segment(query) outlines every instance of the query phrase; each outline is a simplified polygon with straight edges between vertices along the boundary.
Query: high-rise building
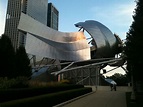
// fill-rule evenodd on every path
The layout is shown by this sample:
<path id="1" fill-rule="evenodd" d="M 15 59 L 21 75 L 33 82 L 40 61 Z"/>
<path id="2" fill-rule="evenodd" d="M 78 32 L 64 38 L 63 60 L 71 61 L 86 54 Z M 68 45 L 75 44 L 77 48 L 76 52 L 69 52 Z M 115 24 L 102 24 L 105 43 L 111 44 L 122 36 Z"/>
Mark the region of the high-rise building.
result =
<path id="1" fill-rule="evenodd" d="M 58 24 L 59 18 L 59 12 L 56 8 L 52 3 L 48 3 L 48 13 L 47 26 L 48 26 L 56 30 L 58 30 L 58 26 L 59 22 Z"/>
<path id="2" fill-rule="evenodd" d="M 25 45 L 26 37 L 26 33 L 25 33 L 18 31 L 17 27 L 20 19 L 21 12 L 25 13 L 26 14 L 27 14 L 32 17 L 36 20 L 46 25 L 47 25 L 47 11 L 48 5 L 47 7 L 48 1 L 49 0 L 8 0 L 7 12 L 6 15 L 5 32 L 6 35 L 9 36 L 15 49 L 16 49 L 21 45 Z"/>

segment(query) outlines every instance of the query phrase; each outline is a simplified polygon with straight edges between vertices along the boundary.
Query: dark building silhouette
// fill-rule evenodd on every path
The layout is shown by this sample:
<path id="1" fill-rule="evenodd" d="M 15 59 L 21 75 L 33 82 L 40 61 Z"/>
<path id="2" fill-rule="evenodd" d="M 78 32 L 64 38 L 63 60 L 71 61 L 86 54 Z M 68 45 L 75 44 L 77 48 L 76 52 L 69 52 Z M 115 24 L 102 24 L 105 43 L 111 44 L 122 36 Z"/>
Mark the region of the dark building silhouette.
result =
<path id="1" fill-rule="evenodd" d="M 52 3 L 48 3 L 48 15 L 47 22 L 47 26 L 56 30 L 58 30 L 58 26 L 59 22 L 58 24 L 59 18 L 59 12 Z"/>

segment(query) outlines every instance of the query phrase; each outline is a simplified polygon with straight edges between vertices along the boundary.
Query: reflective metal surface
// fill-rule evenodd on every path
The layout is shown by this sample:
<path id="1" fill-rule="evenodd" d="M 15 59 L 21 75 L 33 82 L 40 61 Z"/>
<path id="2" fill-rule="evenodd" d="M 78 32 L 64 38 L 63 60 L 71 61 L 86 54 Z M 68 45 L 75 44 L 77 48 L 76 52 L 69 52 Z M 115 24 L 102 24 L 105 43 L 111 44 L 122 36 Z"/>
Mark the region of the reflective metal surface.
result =
<path id="1" fill-rule="evenodd" d="M 96 50 L 95 56 L 96 58 L 109 57 L 114 57 L 115 55 L 116 54 L 117 54 L 118 47 L 118 43 L 117 39 L 113 34 L 107 27 L 100 23 L 96 21 L 90 20 L 88 20 L 88 21 L 76 23 L 75 26 L 81 28 L 82 28 L 88 32 L 93 38 L 95 42 Z"/>
<path id="2" fill-rule="evenodd" d="M 86 60 L 90 59 L 90 47 L 83 32 L 70 32 L 72 33 L 61 32 L 54 30 L 35 20 L 31 17 L 25 14 L 21 13 L 20 21 L 19 22 L 18 29 L 24 32 L 27 32 L 26 44 L 25 49 L 26 47 L 26 52 L 31 54 L 41 56 L 50 58 L 55 59 L 73 61 L 79 61 Z"/>

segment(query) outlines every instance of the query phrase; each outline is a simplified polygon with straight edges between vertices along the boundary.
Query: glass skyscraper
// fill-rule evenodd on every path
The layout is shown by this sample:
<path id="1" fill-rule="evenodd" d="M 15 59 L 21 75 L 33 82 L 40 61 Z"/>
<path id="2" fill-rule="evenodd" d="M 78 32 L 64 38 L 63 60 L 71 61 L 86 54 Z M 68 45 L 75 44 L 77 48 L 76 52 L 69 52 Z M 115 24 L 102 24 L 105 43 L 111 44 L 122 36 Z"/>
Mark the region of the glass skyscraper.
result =
<path id="1" fill-rule="evenodd" d="M 8 0 L 7 12 L 6 15 L 5 32 L 6 35 L 10 38 L 15 49 L 16 49 L 21 45 L 25 45 L 26 37 L 26 33 L 25 33 L 18 31 L 17 27 L 20 19 L 21 12 L 22 12 L 29 15 L 30 16 L 36 20 L 46 25 L 47 25 L 47 16 L 48 0 Z"/>
<path id="2" fill-rule="evenodd" d="M 47 26 L 48 26 L 56 30 L 58 30 L 58 26 L 59 16 L 59 12 L 52 3 L 48 3 L 48 15 Z"/>

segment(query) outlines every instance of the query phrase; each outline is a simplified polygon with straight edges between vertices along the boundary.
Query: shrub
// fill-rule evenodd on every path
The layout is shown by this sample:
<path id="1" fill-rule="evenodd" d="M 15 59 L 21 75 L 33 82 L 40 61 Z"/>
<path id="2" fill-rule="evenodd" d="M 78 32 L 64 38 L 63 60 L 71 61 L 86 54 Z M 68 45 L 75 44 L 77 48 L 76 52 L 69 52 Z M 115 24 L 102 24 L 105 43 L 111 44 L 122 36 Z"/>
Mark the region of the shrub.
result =
<path id="1" fill-rule="evenodd" d="M 63 85 L 59 82 L 44 82 L 33 80 L 35 81 L 29 81 L 29 87 L 43 87 L 44 86 L 46 87 L 50 87 L 53 86 L 51 87 L 56 86 Z"/>
<path id="2" fill-rule="evenodd" d="M 75 89 L 83 88 L 85 86 L 81 85 L 58 85 L 60 86 L 47 87 L 49 86 L 45 87 L 41 87 L 27 88 L 14 89 L 0 90 L 0 102 L 3 102 L 13 100 L 19 99 L 23 98 L 36 96 L 50 93 L 54 93 L 56 92 L 68 90 Z"/>
<path id="3" fill-rule="evenodd" d="M 88 87 L 89 88 L 85 87 L 87 88 L 82 88 L 71 90 L 59 92 L 50 94 L 47 94 L 39 96 L 32 97 L 18 100 L 11 101 L 3 103 L 0 103 L 0 107 L 40 107 L 42 104 L 42 107 L 51 107 L 55 105 L 71 99 L 87 93 L 92 91 L 92 89 Z"/>
<path id="4" fill-rule="evenodd" d="M 5 78 L 1 77 L 0 80 L 0 89 L 4 89 L 17 88 L 24 88 L 28 87 L 28 78 L 24 77 L 19 77 L 11 79 L 8 79 L 6 76 Z"/>

